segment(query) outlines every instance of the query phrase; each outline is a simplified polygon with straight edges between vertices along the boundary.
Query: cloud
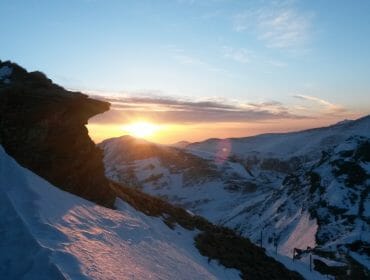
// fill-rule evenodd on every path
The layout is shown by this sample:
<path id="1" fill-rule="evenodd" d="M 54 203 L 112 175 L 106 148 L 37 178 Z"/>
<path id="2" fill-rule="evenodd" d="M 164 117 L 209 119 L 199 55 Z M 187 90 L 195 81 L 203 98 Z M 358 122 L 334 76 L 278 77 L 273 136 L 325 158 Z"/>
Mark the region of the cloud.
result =
<path id="1" fill-rule="evenodd" d="M 230 47 L 226 47 L 228 46 L 224 47 L 223 46 L 224 56 L 224 57 L 229 58 L 235 61 L 245 64 L 250 62 L 252 54 L 251 52 L 243 48 L 239 48 L 237 49 Z"/>
<path id="2" fill-rule="evenodd" d="M 227 100 L 212 99 L 202 100 L 197 100 L 175 99 L 166 97 L 146 96 L 124 96 L 126 97 L 106 98 L 99 97 L 112 103 L 111 111 L 102 115 L 95 117 L 93 123 L 122 123 L 136 119 L 148 119 L 155 122 L 164 123 L 196 123 L 219 122 L 246 122 L 270 120 L 285 119 L 301 119 L 306 117 L 290 113 L 281 103 L 276 101 L 257 103 L 239 102 Z M 99 98 L 98 95 L 93 98 Z"/>
<path id="3" fill-rule="evenodd" d="M 248 103 L 247 105 L 251 107 L 258 108 L 269 108 L 269 110 L 282 111 L 288 111 L 288 108 L 281 103 L 282 102 L 274 101 L 266 101 L 268 102 L 254 103 Z"/>
<path id="4" fill-rule="evenodd" d="M 265 43 L 267 47 L 276 48 L 294 48 L 302 46 L 308 42 L 311 34 L 313 14 L 300 11 L 295 5 L 295 1 L 274 1 L 269 4 L 266 4 L 262 7 L 255 7 L 247 9 L 237 14 L 233 18 L 233 27 L 235 31 L 240 32 L 248 31 L 251 32 L 257 31 L 257 38 Z"/>
<path id="5" fill-rule="evenodd" d="M 337 104 L 332 103 L 328 101 L 317 97 L 307 95 L 303 95 L 299 94 L 298 95 L 294 95 L 293 97 L 306 101 L 315 102 L 313 103 L 317 104 L 323 108 L 325 114 L 337 114 L 348 113 L 348 110 L 342 106 Z"/>

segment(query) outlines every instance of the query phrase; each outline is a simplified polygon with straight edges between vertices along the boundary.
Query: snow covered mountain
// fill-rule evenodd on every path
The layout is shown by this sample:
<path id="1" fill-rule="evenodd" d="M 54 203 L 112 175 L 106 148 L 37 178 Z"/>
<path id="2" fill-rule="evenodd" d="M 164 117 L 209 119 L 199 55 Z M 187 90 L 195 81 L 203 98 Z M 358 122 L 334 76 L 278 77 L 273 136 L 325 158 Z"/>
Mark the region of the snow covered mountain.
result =
<path id="1" fill-rule="evenodd" d="M 263 134 L 255 136 L 243 138 L 217 139 L 210 139 L 203 142 L 195 143 L 186 146 L 189 151 L 200 154 L 205 157 L 213 157 L 217 156 L 221 158 L 230 156 L 231 155 L 239 157 L 247 158 L 255 156 L 259 158 L 271 158 L 288 159 L 298 157 L 305 160 L 316 159 L 321 156 L 321 151 L 331 147 L 342 142 L 351 136 L 356 135 L 369 137 L 370 133 L 370 115 L 354 121 L 347 120 L 331 126 L 306 130 L 302 131 L 287 133 Z"/>
<path id="2" fill-rule="evenodd" d="M 189 144 L 190 146 L 191 142 L 185 141 L 181 141 L 177 142 L 171 145 L 170 146 L 178 148 L 186 148 Z"/>
<path id="3" fill-rule="evenodd" d="M 350 270 L 358 275 L 351 277 L 369 277 L 370 255 L 368 249 L 370 245 L 370 196 L 369 140 L 370 134 L 370 116 L 358 120 L 342 122 L 332 126 L 293 133 L 277 134 L 269 134 L 237 139 L 214 139 L 188 145 L 183 149 L 158 145 L 126 136 L 107 140 L 100 144 L 104 152 L 104 160 L 107 176 L 113 180 L 141 189 L 146 192 L 164 198 L 212 221 L 233 228 L 258 244 L 262 243 L 271 253 L 277 250 L 280 256 L 291 256 L 295 248 L 304 250 L 308 247 L 316 249 L 308 251 L 316 258 L 316 267 L 324 273 L 337 274 L 346 274 L 345 270 Z M 307 262 L 307 253 L 300 256 L 303 262 Z M 324 267 L 319 265 L 321 260 L 325 263 Z M 326 268 L 326 264 L 335 268 Z"/>
<path id="4" fill-rule="evenodd" d="M 1 251 L 7 254 L 0 254 L 0 274 L 2 279 L 147 279 L 240 279 L 239 271 L 222 267 L 215 262 L 208 262 L 206 257 L 202 256 L 194 246 L 193 239 L 196 233 L 177 226 L 174 231 L 164 224 L 160 218 L 149 217 L 137 211 L 121 200 L 116 201 L 117 210 L 110 210 L 58 189 L 36 175 L 20 166 L 4 152 L 0 145 L 0 198 L 1 202 L 0 219 L 0 241 Z"/>

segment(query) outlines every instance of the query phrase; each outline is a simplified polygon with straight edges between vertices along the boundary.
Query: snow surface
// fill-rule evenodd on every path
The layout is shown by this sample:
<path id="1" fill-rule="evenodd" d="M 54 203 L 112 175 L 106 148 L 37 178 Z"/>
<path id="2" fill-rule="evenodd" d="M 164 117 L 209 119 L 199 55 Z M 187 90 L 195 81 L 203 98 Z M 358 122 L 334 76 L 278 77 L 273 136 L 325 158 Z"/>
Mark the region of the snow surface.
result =
<path id="1" fill-rule="evenodd" d="M 201 142 L 191 144 L 185 147 L 187 150 L 195 154 L 206 158 L 213 157 L 220 157 L 226 146 L 229 150 L 225 156 L 232 155 L 236 155 L 243 157 L 258 155 L 261 157 L 270 157 L 287 158 L 303 156 L 307 156 L 313 158 L 321 155 L 321 151 L 327 148 L 343 141 L 351 135 L 356 135 L 370 137 L 370 115 L 359 120 L 342 122 L 328 127 L 307 130 L 303 131 L 288 133 L 265 134 L 243 138 L 215 139 L 211 139 Z"/>
<path id="2" fill-rule="evenodd" d="M 305 249 L 308 247 L 314 248 L 316 246 L 316 242 L 315 237 L 318 227 L 317 223 L 315 219 L 310 219 L 309 213 L 305 212 L 300 217 L 296 224 L 294 225 L 290 235 L 287 236 L 287 240 L 283 241 L 279 248 L 279 253 L 286 256 L 291 256 L 294 248 L 298 248 Z"/>
<path id="3" fill-rule="evenodd" d="M 58 189 L 28 170 L 23 168 L 7 155 L 0 146 L 0 270 L 0 274 L 3 279 L 93 279 L 234 279 L 240 279 L 239 271 L 225 268 L 213 262 L 208 263 L 207 258 L 200 255 L 194 245 L 193 238 L 196 232 L 188 231 L 180 227 L 171 230 L 158 218 L 149 217 L 135 210 L 126 203 L 118 199 L 116 204 L 117 210 L 110 210 Z"/>
<path id="4" fill-rule="evenodd" d="M 197 214 L 201 215 L 214 222 L 236 228 L 240 225 L 246 228 L 244 234 L 254 242 L 259 244 L 260 233 L 262 228 L 264 237 L 263 246 L 267 249 L 267 253 L 285 265 L 288 269 L 296 271 L 303 275 L 307 279 L 323 279 L 318 272 L 309 271 L 309 264 L 298 261 L 292 262 L 291 256 L 294 248 L 306 249 L 308 245 L 314 248 L 317 225 L 316 220 L 310 219 L 309 214 L 299 209 L 292 214 L 284 213 L 278 218 L 278 224 L 267 226 L 266 222 L 274 218 L 278 207 L 289 198 L 284 195 L 269 208 L 261 207 L 268 199 L 264 190 L 244 193 L 237 191 L 230 191 L 226 189 L 225 183 L 221 178 L 209 180 L 185 180 L 184 176 L 187 170 L 178 170 L 174 172 L 158 157 L 149 157 L 138 160 L 130 160 L 120 150 L 120 145 L 125 145 L 118 137 L 116 139 L 107 140 L 101 146 L 104 150 L 104 161 L 106 168 L 106 175 L 114 181 L 125 183 L 127 178 L 121 178 L 122 174 L 132 173 L 136 183 L 147 193 L 168 198 L 173 203 L 179 204 Z M 237 163 L 225 161 L 217 166 L 222 170 L 222 175 L 227 177 L 234 173 L 237 177 L 253 179 L 243 166 Z M 274 254 L 276 248 L 267 242 L 268 238 L 281 231 L 284 233 L 280 236 L 278 255 Z M 269 180 L 274 182 L 268 186 L 275 188 L 276 174 L 270 174 Z M 151 181 L 151 177 L 159 178 Z M 282 192 L 277 188 L 278 193 Z M 250 212 L 255 212 L 255 215 Z"/>

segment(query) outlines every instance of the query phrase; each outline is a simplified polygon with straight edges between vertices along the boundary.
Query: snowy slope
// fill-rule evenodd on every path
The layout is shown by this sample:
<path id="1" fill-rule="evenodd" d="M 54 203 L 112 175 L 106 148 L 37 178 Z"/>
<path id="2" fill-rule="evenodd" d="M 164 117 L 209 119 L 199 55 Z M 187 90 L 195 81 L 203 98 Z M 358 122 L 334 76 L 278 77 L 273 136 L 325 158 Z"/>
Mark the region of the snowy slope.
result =
<path id="1" fill-rule="evenodd" d="M 370 241 L 367 232 L 370 232 L 370 211 L 369 180 L 370 171 L 368 159 L 360 158 L 355 154 L 368 153 L 370 116 L 354 121 L 348 121 L 326 128 L 276 135 L 263 135 L 249 138 L 222 140 L 211 140 L 198 144 L 193 144 L 191 149 L 175 149 L 125 137 L 106 140 L 100 146 L 104 151 L 104 160 L 107 176 L 113 180 L 139 188 L 150 194 L 160 196 L 197 214 L 202 215 L 215 223 L 230 226 L 259 245 L 262 232 L 263 246 L 271 252 L 275 252 L 275 244 L 278 245 L 279 259 L 283 261 L 285 257 L 291 257 L 294 248 L 302 249 L 319 247 L 326 250 L 346 252 L 353 242 L 362 240 L 364 249 Z M 364 263 L 368 268 L 369 258 L 361 249 L 350 253 L 358 261 Z M 344 261 L 349 262 L 347 257 L 326 259 L 327 264 Z M 355 185 L 347 184 L 348 177 L 358 181 Z M 193 148 L 206 147 L 205 151 Z"/>
<path id="2" fill-rule="evenodd" d="M 229 203 L 239 197 L 241 193 L 233 191 L 233 185 L 237 182 L 241 183 L 246 181 L 243 179 L 250 176 L 240 164 L 234 163 L 229 163 L 218 166 L 212 162 L 192 155 L 175 148 L 162 146 L 151 143 L 141 139 L 137 139 L 127 136 L 117 138 L 109 139 L 98 145 L 104 150 L 104 162 L 106 170 L 106 175 L 113 180 L 134 187 L 139 187 L 144 191 L 150 194 L 160 196 L 167 198 L 173 203 L 180 205 L 192 211 L 202 215 L 213 221 L 217 222 L 224 217 L 224 211 L 231 211 L 234 206 Z"/>
<path id="3" fill-rule="evenodd" d="M 0 148 L 0 249 L 0 274 L 3 279 L 194 279 L 239 279 L 239 271 L 226 269 L 213 262 L 209 263 L 205 257 L 201 256 L 193 244 L 193 237 L 196 233 L 178 227 L 171 231 L 159 218 L 149 217 L 135 210 L 123 201 L 117 201 L 117 211 L 104 208 L 58 189 L 31 172 L 21 167 Z"/>
<path id="4" fill-rule="evenodd" d="M 212 139 L 197 143 L 195 143 L 185 146 L 188 150 L 204 157 L 227 157 L 231 155 L 236 155 L 240 157 L 246 157 L 254 155 L 261 157 L 277 157 L 283 159 L 295 157 L 304 156 L 310 159 L 321 155 L 321 151 L 326 149 L 345 140 L 352 135 L 356 135 L 370 137 L 370 115 L 357 120 L 341 122 L 331 126 L 290 133 L 265 134 L 244 138 Z"/>

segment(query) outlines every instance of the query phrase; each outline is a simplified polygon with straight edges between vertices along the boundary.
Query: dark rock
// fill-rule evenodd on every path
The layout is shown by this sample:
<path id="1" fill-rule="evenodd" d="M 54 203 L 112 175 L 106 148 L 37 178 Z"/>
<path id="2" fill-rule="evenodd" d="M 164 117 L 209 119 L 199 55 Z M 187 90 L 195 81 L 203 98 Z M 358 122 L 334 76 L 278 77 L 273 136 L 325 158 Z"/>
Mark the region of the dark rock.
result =
<path id="1" fill-rule="evenodd" d="M 313 261 L 315 270 L 320 272 L 320 273 L 325 275 L 342 276 L 346 276 L 347 274 L 348 267 L 346 266 L 329 266 L 324 262 L 318 259 L 314 259 Z"/>
<path id="2" fill-rule="evenodd" d="M 104 112 L 109 109 L 109 103 L 91 99 L 80 93 L 68 91 L 55 84 L 41 72 L 29 72 L 17 65 L 10 62 L 3 62 L 0 66 L 10 66 L 13 70 L 9 78 L 11 82 L 5 85 L 0 85 L 0 143 L 9 155 L 16 159 L 20 164 L 46 179 L 57 187 L 105 206 L 113 206 L 115 196 L 109 186 L 109 181 L 105 178 L 101 152 L 90 139 L 85 125 L 90 117 Z"/>

